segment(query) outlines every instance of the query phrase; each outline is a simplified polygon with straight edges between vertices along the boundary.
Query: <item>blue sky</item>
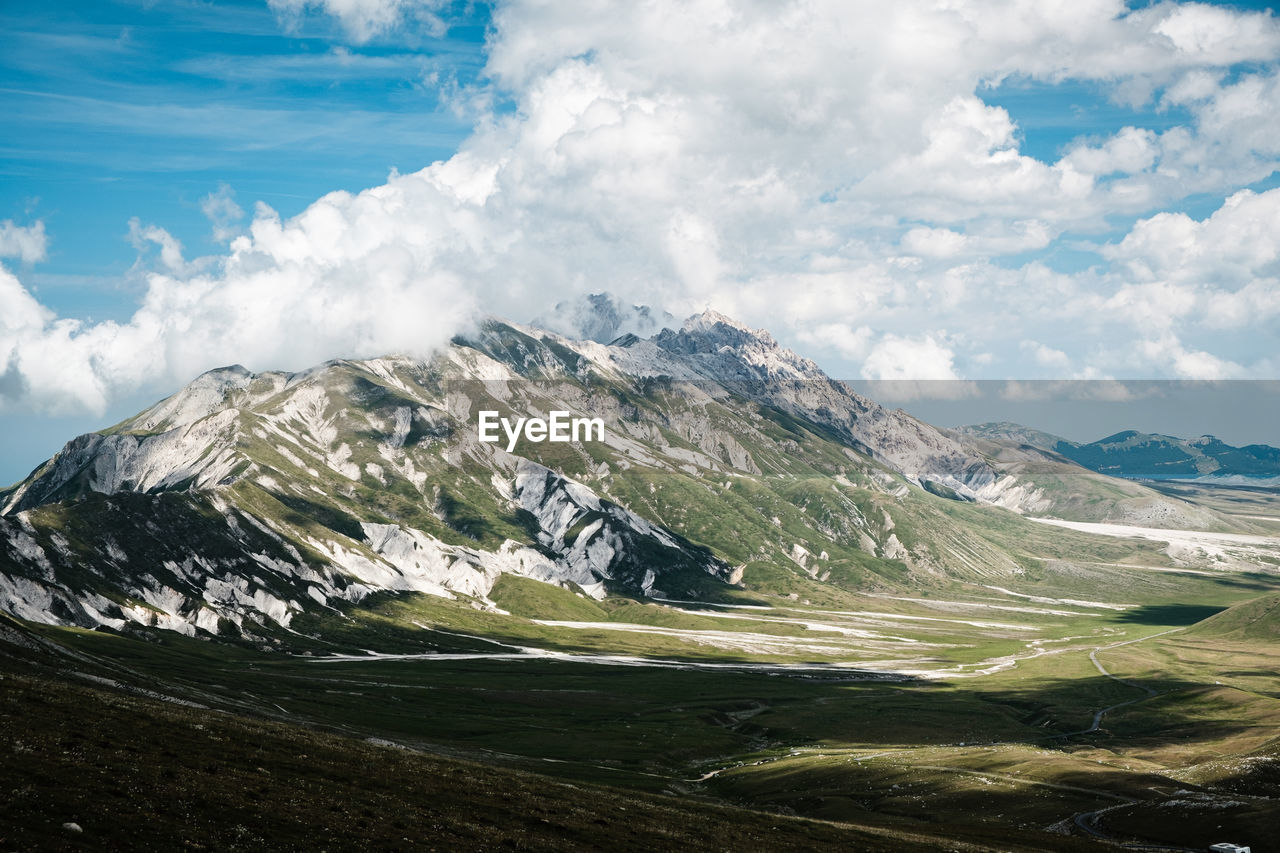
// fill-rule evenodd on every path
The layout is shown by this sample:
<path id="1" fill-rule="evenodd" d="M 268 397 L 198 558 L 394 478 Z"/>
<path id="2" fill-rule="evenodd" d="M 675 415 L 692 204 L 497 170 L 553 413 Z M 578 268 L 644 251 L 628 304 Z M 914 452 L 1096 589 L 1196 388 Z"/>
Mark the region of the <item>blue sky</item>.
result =
<path id="1" fill-rule="evenodd" d="M 118 420 L 212 366 L 239 361 L 255 369 L 299 369 L 329 357 L 429 350 L 484 310 L 530 320 L 556 302 L 601 289 L 680 314 L 711 306 L 762 327 L 837 374 L 867 378 L 1275 378 L 1280 372 L 1277 216 L 1280 212 L 1280 29 L 1267 4 L 1087 4 L 1051 14 L 1042 3 L 981 4 L 949 18 L 925 4 L 651 2 L 606 10 L 590 3 L 441 3 L 412 0 L 177 2 L 0 4 L 0 265 L 0 309 L 13 319 L 0 323 L 0 482 L 16 480 L 73 434 Z"/>
<path id="2" fill-rule="evenodd" d="M 23 278 L 46 305 L 67 316 L 128 320 L 145 283 L 129 276 L 139 254 L 128 238 L 131 217 L 160 224 L 196 254 L 218 251 L 200 201 L 225 184 L 244 208 L 262 200 L 289 217 L 332 189 L 357 191 L 382 182 L 393 167 L 407 172 L 451 155 L 470 130 L 470 122 L 449 109 L 437 80 L 472 86 L 482 65 L 487 9 L 458 10 L 446 38 L 414 30 L 352 50 L 339 24 L 327 16 L 308 16 L 288 31 L 264 2 L 56 2 L 0 5 L 0 107 L 7 119 L 0 133 L 0 217 L 21 223 L 42 219 L 50 236 L 48 257 Z"/>

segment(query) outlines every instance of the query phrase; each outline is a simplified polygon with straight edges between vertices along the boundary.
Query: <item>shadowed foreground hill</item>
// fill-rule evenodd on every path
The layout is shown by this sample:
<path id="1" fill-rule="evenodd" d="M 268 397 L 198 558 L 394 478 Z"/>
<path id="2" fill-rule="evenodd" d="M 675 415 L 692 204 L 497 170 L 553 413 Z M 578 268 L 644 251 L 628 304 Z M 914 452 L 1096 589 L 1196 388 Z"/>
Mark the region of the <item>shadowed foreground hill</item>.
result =
<path id="1" fill-rule="evenodd" d="M 0 848 L 7 850 L 676 850 L 902 850 L 904 846 L 934 850 L 1042 850 L 1045 836 L 1019 834 L 962 841 L 887 828 L 858 827 L 749 811 L 709 803 L 564 782 L 529 773 L 433 756 L 328 733 L 167 702 L 120 691 L 73 684 L 46 668 L 6 654 L 15 647 L 0 643 L 0 737 L 13 751 L 0 768 Z M 1060 849 L 1093 849 L 1087 842 L 1062 837 Z"/>

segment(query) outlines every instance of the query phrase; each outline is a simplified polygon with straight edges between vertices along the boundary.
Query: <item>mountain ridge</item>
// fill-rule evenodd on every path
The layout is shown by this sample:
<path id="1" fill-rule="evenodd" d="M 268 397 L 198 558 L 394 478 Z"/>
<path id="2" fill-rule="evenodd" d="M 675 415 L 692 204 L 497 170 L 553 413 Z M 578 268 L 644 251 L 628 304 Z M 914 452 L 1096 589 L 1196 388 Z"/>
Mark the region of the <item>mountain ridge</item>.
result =
<path id="1" fill-rule="evenodd" d="M 1280 448 L 1262 444 L 1232 446 L 1209 434 L 1188 438 L 1127 429 L 1088 443 L 1071 441 L 1049 433 L 1008 422 L 994 422 L 960 427 L 954 430 L 962 435 L 1010 440 L 1052 452 L 1099 473 L 1134 479 L 1177 480 L 1247 484 L 1254 482 L 1280 481 Z"/>

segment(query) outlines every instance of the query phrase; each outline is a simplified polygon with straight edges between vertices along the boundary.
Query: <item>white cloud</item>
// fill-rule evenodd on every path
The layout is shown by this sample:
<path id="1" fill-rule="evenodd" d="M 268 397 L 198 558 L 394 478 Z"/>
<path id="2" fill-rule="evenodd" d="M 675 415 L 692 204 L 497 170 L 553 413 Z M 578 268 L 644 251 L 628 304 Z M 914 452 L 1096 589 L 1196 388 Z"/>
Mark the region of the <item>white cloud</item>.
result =
<path id="1" fill-rule="evenodd" d="M 0 266 L 0 374 L 5 380 L 0 386 L 4 395 L 18 399 L 35 399 L 45 410 L 65 412 L 86 408 L 100 409 L 105 405 L 106 397 L 93 370 L 82 370 L 86 354 L 97 355 L 105 351 L 100 333 L 92 341 L 87 337 L 71 338 L 80 326 L 71 320 L 57 320 L 53 312 L 39 304 L 12 273 Z M 0 395 L 0 404 L 11 402 Z M 72 350 L 79 350 L 73 358 Z"/>
<path id="2" fill-rule="evenodd" d="M 1167 88 L 1162 99 L 1162 107 L 1166 108 L 1210 100 L 1221 88 L 1225 72 L 1218 70 L 1209 70 L 1197 69 L 1185 73 Z"/>
<path id="3" fill-rule="evenodd" d="M 1130 12 L 1121 0 L 1050 4 L 1034 0 L 877 3 L 696 0 L 634 4 L 509 0 L 495 10 L 476 129 L 453 157 L 360 193 L 330 193 L 288 221 L 261 204 L 242 229 L 239 205 L 221 188 L 201 204 L 228 249 L 222 257 L 186 259 L 178 241 L 158 225 L 130 225 L 136 245 L 159 248 L 139 310 L 127 323 L 90 325 L 55 318 L 9 275 L 5 297 L 26 320 L 4 329 L 0 352 L 22 373 L 31 405 L 96 405 L 120 389 L 179 381 L 218 363 L 241 362 L 255 368 L 300 368 L 332 357 L 431 351 L 482 309 L 527 319 L 572 296 L 607 289 L 629 304 L 651 304 L 679 314 L 712 305 L 788 340 L 821 348 L 875 378 L 953 378 L 964 365 L 1010 376 L 1028 361 L 1049 376 L 1071 364 L 1081 373 L 1244 374 L 1271 364 L 1241 334 L 1212 338 L 1212 330 L 1256 324 L 1276 315 L 1275 266 L 1279 192 L 1232 194 L 1280 165 L 1279 29 L 1273 16 L 1167 2 Z M 1030 157 L 1010 113 L 981 99 L 1000 80 L 1085 80 L 1118 98 L 1152 98 L 1191 115 L 1188 124 L 1156 131 L 1136 125 L 1070 144 L 1056 163 Z M 395 0 L 271 0 L 286 19 L 317 10 L 335 16 L 357 42 L 435 14 L 436 4 Z M 1000 257 L 1050 247 L 1062 234 L 1104 228 L 1111 217 L 1146 217 L 1089 268 L 1063 274 L 1035 261 L 1015 267 Z M 1204 221 L 1156 211 L 1194 192 L 1231 198 Z M 29 260 L 43 256 L 43 229 L 38 248 L 9 252 Z M 1246 60 L 1258 68 L 1225 76 L 1225 66 Z"/>
<path id="4" fill-rule="evenodd" d="M 919 226 L 911 229 L 901 238 L 901 246 L 908 252 L 922 256 L 943 258 L 952 257 L 965 253 L 969 244 L 968 238 L 963 234 L 947 228 L 938 228 Z"/>
<path id="5" fill-rule="evenodd" d="M 1105 313 L 1142 328 L 1167 329 L 1196 310 L 1198 293 L 1193 287 L 1165 282 L 1153 282 L 1140 284 L 1125 284 L 1101 305 Z"/>
<path id="6" fill-rule="evenodd" d="M 171 273 L 182 273 L 187 265 L 183 258 L 181 243 L 165 229 L 155 225 L 143 226 L 138 218 L 134 216 L 129 223 L 129 241 L 141 253 L 147 249 L 148 244 L 153 244 L 160 248 L 159 255 L 162 265 Z"/>
<path id="7" fill-rule="evenodd" d="M 14 345 L 9 339 L 10 335 L 23 336 L 32 330 L 42 329 L 53 317 L 53 313 L 39 304 L 21 284 L 15 276 L 0 266 L 0 327 L 6 334 L 0 341 L 0 346 L 8 345 L 8 350 L 0 350 L 7 358 L 12 356 Z"/>
<path id="8" fill-rule="evenodd" d="M 1236 291 L 1214 289 L 1206 294 L 1204 319 L 1208 328 L 1228 330 L 1272 323 L 1280 314 L 1280 278 L 1270 277 L 1253 280 Z"/>
<path id="9" fill-rule="evenodd" d="M 1038 342 L 1029 340 L 1022 343 L 1021 348 L 1032 357 L 1037 365 L 1054 369 L 1060 373 L 1070 367 L 1071 363 L 1070 357 L 1063 351 L 1050 347 Z"/>
<path id="10" fill-rule="evenodd" d="M 1164 179 L 1166 185 L 1161 188 L 1165 194 L 1215 191 L 1265 178 L 1273 172 L 1280 152 L 1280 135 L 1276 135 L 1274 118 L 1280 108 L 1280 70 L 1273 68 L 1262 72 L 1242 74 L 1234 81 L 1209 89 L 1209 94 L 1191 99 L 1189 93 L 1184 95 L 1194 118 L 1193 128 L 1174 127 L 1160 136 L 1162 152 L 1156 168 L 1156 177 Z"/>
<path id="11" fill-rule="evenodd" d="M 235 202 L 235 193 L 229 185 L 221 182 L 216 191 L 210 193 L 200 200 L 201 211 L 213 226 L 213 236 L 216 242 L 227 242 L 241 232 L 240 223 L 244 216 L 244 210 Z"/>
<path id="12" fill-rule="evenodd" d="M 409 17 L 425 24 L 438 35 L 444 30 L 444 24 L 436 13 L 443 4 L 440 0 L 268 0 L 268 4 L 280 19 L 291 27 L 297 28 L 302 16 L 313 9 L 336 17 L 354 42 L 362 43 L 400 27 Z"/>
<path id="13" fill-rule="evenodd" d="M 1163 366 L 1171 364 L 1175 375 L 1183 378 L 1197 380 L 1214 380 L 1240 377 L 1244 372 L 1241 366 L 1204 351 L 1187 349 L 1174 335 L 1165 334 L 1157 338 L 1142 341 L 1137 348 L 1140 355 L 1155 364 Z"/>
<path id="14" fill-rule="evenodd" d="M 161 228 L 133 223 L 130 231 L 139 243 L 156 242 L 165 272 L 150 273 L 144 301 L 129 322 L 88 324 L 53 317 L 8 272 L 0 282 L 0 301 L 7 319 L 0 331 L 0 364 L 21 378 L 28 405 L 59 413 L 80 408 L 101 411 L 114 395 L 151 383 L 182 381 L 211 366 L 240 362 L 257 368 L 300 369 L 342 354 L 370 356 L 391 352 L 428 353 L 474 317 L 478 295 L 439 263 L 468 236 L 460 229 L 432 233 L 418 221 L 398 217 L 415 192 L 439 203 L 439 193 L 427 190 L 431 172 L 352 196 L 341 192 L 324 197 L 294 220 L 282 221 L 271 209 L 260 205 L 248 235 L 235 239 L 227 257 L 184 262 L 179 244 Z M 442 221 L 452 218 L 443 210 L 437 211 Z"/>
<path id="15" fill-rule="evenodd" d="M 1135 279 L 1239 285 L 1267 276 L 1275 277 L 1280 271 L 1280 188 L 1261 193 L 1245 190 L 1232 194 L 1218 210 L 1203 220 L 1197 221 L 1182 213 L 1162 213 L 1138 222 L 1119 244 L 1104 249 L 1105 256 L 1119 263 Z"/>
<path id="16" fill-rule="evenodd" d="M 1156 134 L 1152 131 L 1133 127 L 1126 127 L 1097 147 L 1082 145 L 1075 147 L 1063 158 L 1063 162 L 1070 165 L 1076 171 L 1095 176 L 1105 176 L 1119 172 L 1132 174 L 1144 171 L 1154 164 L 1158 154 Z"/>
<path id="17" fill-rule="evenodd" d="M 986 219 L 966 225 L 963 232 L 945 228 L 918 226 L 907 231 L 900 240 L 901 249 L 913 255 L 939 259 L 985 257 L 1042 249 L 1051 243 L 1056 231 L 1044 222 L 1036 219 L 1024 220 L 1003 220 Z"/>
<path id="18" fill-rule="evenodd" d="M 32 226 L 18 226 L 11 220 L 0 221 L 0 258 L 16 258 L 27 264 L 43 261 L 47 256 L 47 238 L 43 221 L 38 221 Z"/>
<path id="19" fill-rule="evenodd" d="M 842 358 L 853 361 L 860 361 L 868 354 L 874 334 L 868 326 L 862 326 L 855 329 L 846 324 L 838 323 L 823 323 L 811 329 L 799 331 L 798 337 L 803 341 L 813 346 L 836 351 Z"/>
<path id="20" fill-rule="evenodd" d="M 1266 14 L 1242 15 L 1230 9 L 1203 3 L 1190 3 L 1182 5 L 1167 4 L 1162 19 L 1152 27 L 1152 32 L 1167 37 L 1179 54 L 1215 65 L 1226 65 L 1270 55 L 1274 49 L 1277 30 L 1275 19 Z"/>
<path id="21" fill-rule="evenodd" d="M 953 366 L 954 352 L 931 335 L 913 339 L 889 334 L 877 343 L 863 362 L 862 371 L 863 378 L 874 380 L 953 380 L 959 378 Z"/>
<path id="22" fill-rule="evenodd" d="M 988 106 L 974 95 L 961 95 L 951 100 L 939 113 L 924 120 L 925 146 L 916 154 L 898 157 L 862 182 L 857 194 L 899 208 L 904 217 L 930 219 L 943 222 L 964 222 L 985 214 L 1021 218 L 1037 213 L 1058 218 L 1079 217 L 1094 186 L 1089 179 L 1068 168 L 1054 167 L 1018 152 L 1014 125 L 1004 108 Z"/>

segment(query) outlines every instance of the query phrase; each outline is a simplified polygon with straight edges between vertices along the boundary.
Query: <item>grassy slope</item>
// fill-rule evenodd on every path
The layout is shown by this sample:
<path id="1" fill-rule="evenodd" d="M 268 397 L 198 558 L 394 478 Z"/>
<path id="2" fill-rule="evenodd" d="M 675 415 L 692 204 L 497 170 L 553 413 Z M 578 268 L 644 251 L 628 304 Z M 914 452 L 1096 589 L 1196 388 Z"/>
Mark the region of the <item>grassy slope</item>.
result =
<path id="1" fill-rule="evenodd" d="M 1152 688 L 1159 694 L 1133 706 L 1108 724 L 1105 743 L 1114 761 L 1127 765 L 1170 768 L 1169 777 L 1178 784 L 1155 802 L 1141 802 L 1105 813 L 1098 822 L 1106 830 L 1179 844 L 1237 840 L 1262 850 L 1280 821 L 1280 654 L 1280 610 L 1274 593 L 1235 605 L 1181 632 L 1167 635 L 1143 644 L 1113 649 L 1100 656 L 1107 667 Z M 1219 794 L 1209 799 L 1199 792 L 1203 785 Z M 1169 814 L 1180 815 L 1176 822 L 1168 821 Z"/>
<path id="2" fill-rule="evenodd" d="M 1280 697 L 1276 675 L 1280 652 L 1274 643 L 1211 645 L 1201 638 L 1159 634 L 1168 626 L 1144 625 L 1133 636 L 1153 636 L 1153 640 L 1098 653 L 1108 670 L 1156 690 L 1156 697 L 1099 674 L 1082 650 L 1032 660 L 970 686 L 958 682 L 928 697 L 900 695 L 895 708 L 888 698 L 873 703 L 876 714 L 847 727 L 845 738 L 818 720 L 793 720 L 799 730 L 827 734 L 814 743 L 756 765 L 750 761 L 717 777 L 711 785 L 723 795 L 821 817 L 850 820 L 871 812 L 926 820 L 963 811 L 993 824 L 1042 825 L 1107 808 L 1094 824 L 1112 836 L 1196 847 L 1227 839 L 1263 846 L 1280 817 Z M 1086 729 L 1096 709 L 1131 701 L 1135 703 L 1109 712 L 1099 731 L 1062 737 L 1051 733 Z M 767 712 L 754 719 L 760 725 L 776 724 Z M 986 703 L 982 709 L 964 704 L 975 697 Z"/>

